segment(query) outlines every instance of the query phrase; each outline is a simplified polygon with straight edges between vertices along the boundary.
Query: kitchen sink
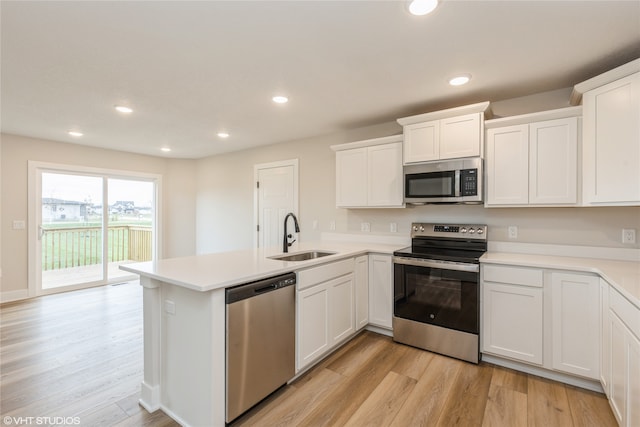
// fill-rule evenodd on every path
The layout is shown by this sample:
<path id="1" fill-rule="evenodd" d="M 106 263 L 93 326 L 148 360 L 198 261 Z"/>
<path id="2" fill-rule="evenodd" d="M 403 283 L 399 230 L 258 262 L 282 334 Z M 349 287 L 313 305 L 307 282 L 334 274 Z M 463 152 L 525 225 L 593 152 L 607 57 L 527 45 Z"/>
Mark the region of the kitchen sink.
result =
<path id="1" fill-rule="evenodd" d="M 312 250 L 314 251 L 308 251 L 291 254 L 285 254 L 276 256 L 268 257 L 271 259 L 283 261 L 304 261 L 323 257 L 336 254 L 336 252 L 332 252 L 320 251 Z"/>

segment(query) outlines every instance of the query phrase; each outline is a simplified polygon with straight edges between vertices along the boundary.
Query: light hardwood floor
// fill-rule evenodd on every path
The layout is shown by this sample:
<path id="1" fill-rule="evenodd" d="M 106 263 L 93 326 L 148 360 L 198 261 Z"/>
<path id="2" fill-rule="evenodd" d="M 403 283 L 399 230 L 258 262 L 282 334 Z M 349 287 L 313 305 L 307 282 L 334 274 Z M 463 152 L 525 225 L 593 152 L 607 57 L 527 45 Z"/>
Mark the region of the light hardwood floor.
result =
<path id="1" fill-rule="evenodd" d="M 100 287 L 46 296 L 0 306 L 0 413 L 3 417 L 78 417 L 81 426 L 178 426 L 175 422 L 159 410 L 151 415 L 137 404 L 143 374 L 142 311 L 142 289 L 136 282 L 121 285 Z"/>
<path id="2" fill-rule="evenodd" d="M 390 338 L 365 331 L 291 384 L 282 388 L 235 422 L 233 426 L 514 426 L 616 426 L 613 415 L 603 395 L 487 364 L 474 365 L 395 343 Z M 0 412 L 3 417 L 79 417 L 82 426 L 173 426 L 178 425 L 161 411 L 149 414 L 137 404 L 142 375 L 142 292 L 136 282 L 48 296 L 0 306 Z"/>

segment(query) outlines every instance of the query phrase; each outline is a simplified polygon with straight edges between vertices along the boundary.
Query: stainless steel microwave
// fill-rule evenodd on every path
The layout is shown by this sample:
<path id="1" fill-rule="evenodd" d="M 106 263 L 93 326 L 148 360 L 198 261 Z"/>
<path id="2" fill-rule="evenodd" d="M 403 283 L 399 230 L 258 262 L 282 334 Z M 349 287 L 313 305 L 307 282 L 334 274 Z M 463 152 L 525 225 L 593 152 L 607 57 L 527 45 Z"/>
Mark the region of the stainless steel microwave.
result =
<path id="1" fill-rule="evenodd" d="M 477 204 L 483 202 L 483 180 L 482 159 L 478 157 L 460 159 L 408 165 L 404 167 L 404 184 L 405 194 L 404 201 L 408 204 L 453 203 L 460 203 Z"/>

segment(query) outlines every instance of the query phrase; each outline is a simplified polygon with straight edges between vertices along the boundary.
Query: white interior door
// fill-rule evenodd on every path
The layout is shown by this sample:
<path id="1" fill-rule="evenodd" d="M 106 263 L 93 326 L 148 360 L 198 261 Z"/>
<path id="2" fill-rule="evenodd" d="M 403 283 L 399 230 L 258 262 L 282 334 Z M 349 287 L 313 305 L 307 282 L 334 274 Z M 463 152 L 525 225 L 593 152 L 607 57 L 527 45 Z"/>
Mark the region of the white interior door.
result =
<path id="1" fill-rule="evenodd" d="M 284 217 L 290 212 L 298 216 L 298 161 L 298 159 L 281 162 L 255 165 L 256 192 L 255 203 L 256 207 L 255 222 L 256 237 L 255 241 L 257 247 L 275 247 L 282 246 L 283 238 Z M 292 220 L 288 233 L 294 234 L 296 240 Z"/>

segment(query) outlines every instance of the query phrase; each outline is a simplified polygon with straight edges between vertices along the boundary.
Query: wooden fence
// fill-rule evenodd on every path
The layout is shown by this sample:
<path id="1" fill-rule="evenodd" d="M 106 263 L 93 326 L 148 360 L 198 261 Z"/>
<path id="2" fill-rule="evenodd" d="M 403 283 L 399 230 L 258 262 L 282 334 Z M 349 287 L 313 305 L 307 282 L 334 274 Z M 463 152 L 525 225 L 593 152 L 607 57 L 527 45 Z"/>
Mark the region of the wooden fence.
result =
<path id="1" fill-rule="evenodd" d="M 62 228 L 44 228 L 42 238 L 42 267 L 43 271 L 99 264 L 102 262 L 102 229 L 98 227 L 64 227 Z M 108 251 L 107 262 L 130 261 L 147 261 L 152 259 L 152 227 L 138 226 L 114 226 L 108 228 L 108 236 L 107 245 Z"/>

